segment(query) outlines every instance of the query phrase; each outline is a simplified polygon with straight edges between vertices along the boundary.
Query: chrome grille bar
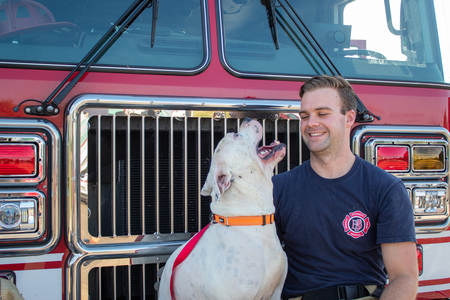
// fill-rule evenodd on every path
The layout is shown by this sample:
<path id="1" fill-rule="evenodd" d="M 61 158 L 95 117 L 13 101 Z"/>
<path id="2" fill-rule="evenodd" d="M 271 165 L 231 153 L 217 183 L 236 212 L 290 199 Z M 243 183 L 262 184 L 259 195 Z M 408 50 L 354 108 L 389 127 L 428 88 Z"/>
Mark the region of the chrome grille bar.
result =
<path id="1" fill-rule="evenodd" d="M 101 192 L 101 167 L 102 169 L 101 160 L 101 156 L 99 156 L 97 162 L 97 166 L 98 170 L 100 170 L 97 174 L 98 198 L 97 204 L 99 208 L 100 206 L 101 208 L 101 198 L 102 200 Z M 101 116 L 98 116 L 97 122 L 98 121 L 97 127 L 98 126 L 97 130 L 98 140 L 97 145 L 98 153 L 101 153 Z M 102 210 L 98 209 L 98 218 L 97 222 L 98 226 L 98 237 L 101 237 L 102 228 L 101 225 L 101 211 Z"/>
<path id="2" fill-rule="evenodd" d="M 286 152 L 287 157 L 287 161 L 290 162 L 290 149 L 291 148 L 287 147 Z M 290 121 L 288 118 L 287 123 L 286 127 L 287 126 L 286 132 L 290 132 Z M 290 136 L 291 135 L 287 134 L 287 138 L 286 143 L 288 145 L 290 145 Z M 287 170 L 290 170 L 290 166 L 288 163 L 287 168 Z"/>
<path id="3" fill-rule="evenodd" d="M 201 118 L 202 117 L 198 118 L 198 126 L 197 131 L 198 139 L 197 137 L 198 142 L 197 147 L 199 155 L 197 157 L 197 168 L 198 172 L 197 177 L 198 178 L 197 183 L 197 191 L 201 191 L 201 163 L 202 152 L 201 151 Z M 198 214 L 200 217 L 201 213 L 201 197 L 200 193 L 197 193 L 197 200 Z M 197 230 L 200 231 L 201 229 L 201 220 L 202 219 L 198 218 L 198 225 Z"/>
<path id="4" fill-rule="evenodd" d="M 145 135 L 145 121 L 146 117 L 142 115 L 141 123 L 142 121 L 141 132 L 141 206 L 142 208 L 146 207 L 146 203 L 145 198 L 146 194 L 145 185 L 145 177 L 146 173 L 145 166 L 145 140 L 146 142 Z M 141 229 L 142 235 L 146 235 L 145 216 L 145 209 L 141 209 Z"/>
<path id="5" fill-rule="evenodd" d="M 128 236 L 132 235 L 131 234 L 131 214 L 130 210 L 131 204 L 131 153 L 131 137 L 130 120 L 130 116 L 128 113 L 127 117 L 127 121 L 126 134 L 127 139 L 126 148 L 127 146 L 126 152 L 127 158 L 126 156 L 127 162 L 127 173 L 126 177 L 127 181 L 127 191 L 126 195 L 127 203 L 127 226 Z"/>
<path id="6" fill-rule="evenodd" d="M 170 219 L 170 226 L 171 230 L 169 231 L 173 234 L 175 232 L 174 229 L 174 200 L 173 202 L 174 196 L 174 187 L 173 183 L 174 173 L 174 151 L 173 146 L 174 142 L 173 135 L 174 134 L 173 129 L 173 116 L 171 116 L 170 119 L 170 162 L 169 160 L 170 168 Z"/>
<path id="7" fill-rule="evenodd" d="M 188 146 L 188 129 L 187 116 L 185 116 L 184 121 L 184 144 L 186 145 L 184 148 L 184 209 L 185 217 L 184 222 L 185 220 L 184 226 L 186 234 L 188 231 L 188 179 L 188 172 L 187 174 L 188 166 L 188 150 L 187 152 Z"/>
<path id="8" fill-rule="evenodd" d="M 159 122 L 160 118 L 159 117 L 159 112 L 156 116 L 156 157 L 155 161 L 156 175 L 155 182 L 156 180 L 156 232 L 157 234 L 161 232 L 160 229 L 160 217 L 159 194 L 160 196 L 159 187 L 160 186 L 159 179 L 159 156 L 160 158 L 159 151 Z"/>
<path id="9" fill-rule="evenodd" d="M 278 140 L 278 119 L 276 119 L 275 122 L 275 139 Z M 275 168 L 274 173 L 277 174 L 278 174 L 278 165 L 276 165 Z"/>
<path id="10" fill-rule="evenodd" d="M 112 115 L 112 143 L 111 147 L 112 151 L 112 178 L 116 178 L 116 167 L 117 169 L 116 160 L 116 146 L 115 148 L 116 142 L 116 115 Z M 113 237 L 117 237 L 116 226 L 116 197 L 117 193 L 116 188 L 116 181 L 112 179 L 112 219 Z"/>

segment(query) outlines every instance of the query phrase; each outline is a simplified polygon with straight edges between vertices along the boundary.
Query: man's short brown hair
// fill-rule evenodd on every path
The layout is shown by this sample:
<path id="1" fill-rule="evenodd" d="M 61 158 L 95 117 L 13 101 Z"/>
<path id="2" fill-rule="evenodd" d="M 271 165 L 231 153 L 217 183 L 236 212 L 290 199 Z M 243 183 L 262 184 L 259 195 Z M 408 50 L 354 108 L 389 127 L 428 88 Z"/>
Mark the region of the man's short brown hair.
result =
<path id="1" fill-rule="evenodd" d="M 341 109 L 341 113 L 344 114 L 348 111 L 351 110 L 357 111 L 357 102 L 355 93 L 352 87 L 349 82 L 340 76 L 334 76 L 322 75 L 313 77 L 307 81 L 303 84 L 300 90 L 300 99 L 307 92 L 313 91 L 317 89 L 324 88 L 331 88 L 336 89 L 341 99 L 342 103 Z"/>

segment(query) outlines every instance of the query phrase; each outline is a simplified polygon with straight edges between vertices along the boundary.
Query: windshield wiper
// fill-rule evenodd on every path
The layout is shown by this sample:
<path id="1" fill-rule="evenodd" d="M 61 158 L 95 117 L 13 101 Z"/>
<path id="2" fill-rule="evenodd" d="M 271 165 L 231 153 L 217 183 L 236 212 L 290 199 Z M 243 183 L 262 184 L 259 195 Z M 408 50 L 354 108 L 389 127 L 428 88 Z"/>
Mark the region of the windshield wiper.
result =
<path id="1" fill-rule="evenodd" d="M 25 113 L 35 115 L 54 115 L 58 114 L 60 110 L 58 106 L 94 63 L 98 61 L 127 29 L 138 16 L 148 7 L 152 4 L 153 8 L 152 30 L 151 35 L 152 40 L 151 42 L 153 47 L 156 28 L 156 21 L 158 17 L 159 0 L 136 0 L 120 17 L 88 53 L 69 74 L 47 98 L 46 100 L 42 102 L 34 99 L 28 99 L 23 101 L 13 109 L 17 113 L 21 104 L 28 101 L 41 102 L 41 105 L 27 106 L 24 108 Z M 67 84 L 77 71 L 79 71 L 77 75 Z"/>
<path id="2" fill-rule="evenodd" d="M 155 46 L 154 45 L 155 37 L 156 33 L 156 29 L 157 21 L 159 13 L 159 0 L 153 0 L 152 5 L 153 6 L 152 11 L 152 20 L 151 39 L 151 47 Z"/>
<path id="3" fill-rule="evenodd" d="M 275 46 L 277 50 L 279 49 L 279 45 L 277 29 L 276 24 L 277 23 L 276 19 L 275 4 L 276 0 L 262 0 L 261 2 L 265 5 L 268 19 L 270 28 Z"/>
<path id="4" fill-rule="evenodd" d="M 286 13 L 291 21 L 295 24 L 298 29 L 307 42 L 321 59 L 325 66 L 331 74 L 327 74 L 333 76 L 337 75 L 343 77 L 328 55 L 323 49 L 311 33 L 299 16 L 288 0 L 284 0 L 291 10 L 295 16 L 295 17 L 290 13 L 285 5 L 279 0 L 278 2 L 283 9 Z M 375 117 L 379 121 L 381 117 L 375 115 L 367 109 L 363 103 L 357 95 L 356 96 L 357 103 L 356 122 L 362 123 L 373 122 Z"/>

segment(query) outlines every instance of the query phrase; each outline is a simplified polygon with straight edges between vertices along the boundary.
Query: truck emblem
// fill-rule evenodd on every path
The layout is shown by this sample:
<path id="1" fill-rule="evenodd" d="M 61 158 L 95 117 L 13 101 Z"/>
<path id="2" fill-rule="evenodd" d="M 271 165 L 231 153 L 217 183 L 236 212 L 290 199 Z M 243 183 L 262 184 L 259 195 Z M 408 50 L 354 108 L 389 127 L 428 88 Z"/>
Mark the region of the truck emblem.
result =
<path id="1" fill-rule="evenodd" d="M 349 213 L 345 218 L 342 224 L 343 224 L 344 230 L 347 234 L 355 239 L 356 239 L 365 235 L 370 227 L 370 223 L 369 219 L 366 214 L 363 213 L 359 211 L 354 211 L 356 212 Z"/>

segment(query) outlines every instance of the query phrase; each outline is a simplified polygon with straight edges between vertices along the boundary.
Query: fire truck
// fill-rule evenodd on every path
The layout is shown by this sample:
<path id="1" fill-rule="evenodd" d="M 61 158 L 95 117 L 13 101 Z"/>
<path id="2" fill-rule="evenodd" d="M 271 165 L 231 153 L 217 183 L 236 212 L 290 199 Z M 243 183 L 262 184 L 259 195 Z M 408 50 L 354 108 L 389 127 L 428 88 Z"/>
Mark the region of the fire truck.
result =
<path id="1" fill-rule="evenodd" d="M 215 145 L 228 132 L 236 132 L 245 116 L 259 120 L 264 128 L 263 143 L 277 139 L 287 145 L 287 157 L 276 167 L 275 174 L 290 170 L 310 157 L 301 139 L 298 92 L 303 82 L 318 74 L 340 75 L 351 82 L 358 96 L 357 123 L 353 129 L 351 147 L 355 154 L 402 179 L 410 196 L 415 216 L 419 270 L 418 299 L 450 299 L 449 163 L 450 51 L 450 2 L 445 0 L 83 0 L 0 0 L 0 277 L 13 283 L 25 299 L 156 299 L 157 273 L 173 251 L 210 222 L 209 198 L 200 195 Z"/>

